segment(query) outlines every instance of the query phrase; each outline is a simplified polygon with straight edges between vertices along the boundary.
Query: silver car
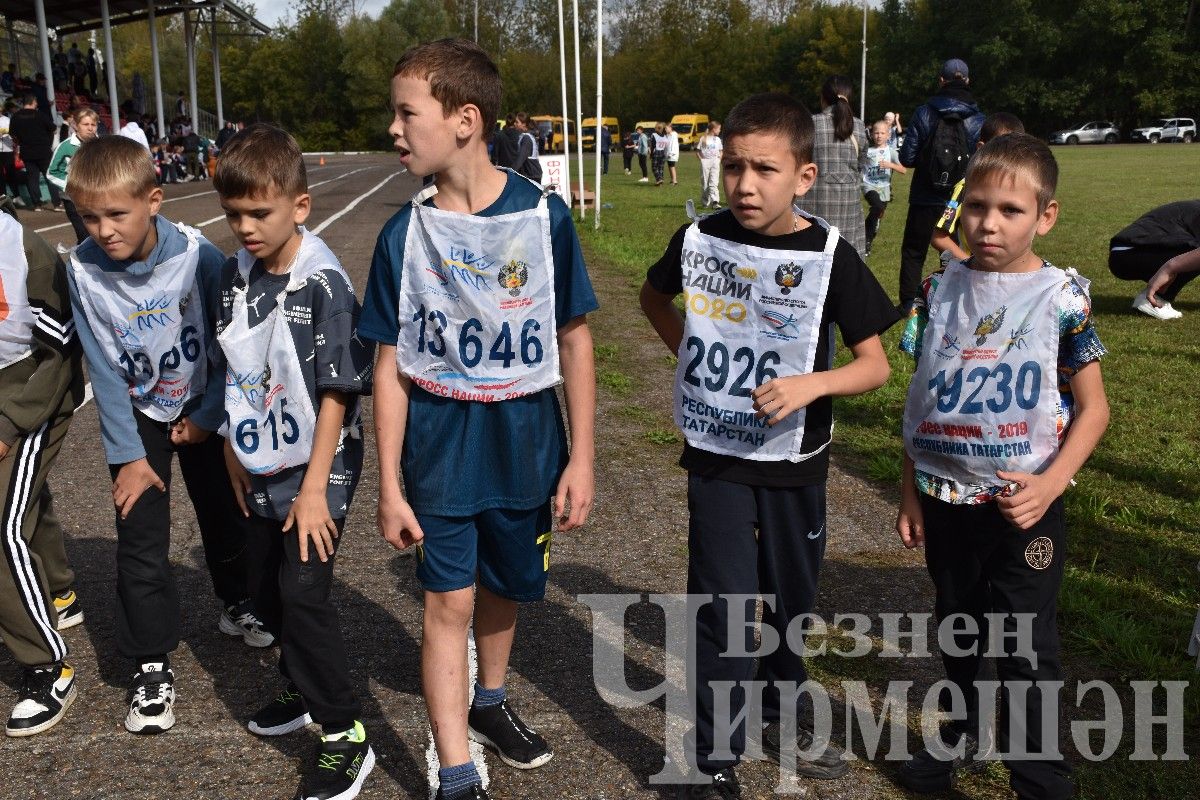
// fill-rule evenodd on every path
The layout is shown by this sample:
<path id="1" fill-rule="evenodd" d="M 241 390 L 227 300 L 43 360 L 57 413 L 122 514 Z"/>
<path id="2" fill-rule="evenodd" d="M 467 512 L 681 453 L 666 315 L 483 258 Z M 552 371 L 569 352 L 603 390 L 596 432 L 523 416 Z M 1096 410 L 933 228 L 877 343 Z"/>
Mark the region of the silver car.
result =
<path id="1" fill-rule="evenodd" d="M 1107 121 L 1090 121 L 1070 129 L 1057 131 L 1049 137 L 1050 144 L 1064 144 L 1071 145 L 1089 143 L 1098 143 L 1113 144 L 1119 142 L 1120 132 L 1117 126 Z"/>

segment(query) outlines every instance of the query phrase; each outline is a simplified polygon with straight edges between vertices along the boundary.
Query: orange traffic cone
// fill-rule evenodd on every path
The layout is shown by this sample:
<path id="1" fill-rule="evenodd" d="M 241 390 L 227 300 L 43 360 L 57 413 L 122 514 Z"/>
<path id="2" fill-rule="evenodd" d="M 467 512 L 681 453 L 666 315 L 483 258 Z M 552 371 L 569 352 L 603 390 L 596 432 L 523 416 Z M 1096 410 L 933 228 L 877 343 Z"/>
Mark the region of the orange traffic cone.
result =
<path id="1" fill-rule="evenodd" d="M 324 156 L 321 156 L 319 160 L 319 166 L 325 166 L 325 160 Z"/>

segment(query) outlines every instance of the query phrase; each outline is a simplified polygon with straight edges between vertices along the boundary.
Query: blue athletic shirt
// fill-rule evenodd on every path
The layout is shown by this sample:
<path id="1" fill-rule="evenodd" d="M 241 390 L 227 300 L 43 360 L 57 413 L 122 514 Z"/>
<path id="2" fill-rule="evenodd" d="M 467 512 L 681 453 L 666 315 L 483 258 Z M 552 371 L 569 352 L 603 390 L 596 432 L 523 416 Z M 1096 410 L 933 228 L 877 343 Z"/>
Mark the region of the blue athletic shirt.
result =
<path id="1" fill-rule="evenodd" d="M 492 508 L 531 509 L 545 503 L 552 494 L 569 457 L 564 425 L 555 390 L 549 389 L 525 397 L 490 403 L 463 401 L 435 396 L 412 384 L 401 466 L 408 500 L 416 513 L 441 516 L 470 516 Z M 405 240 L 413 209 L 408 203 L 386 223 L 377 240 L 358 329 L 359 336 L 394 347 L 399 336 L 398 309 Z M 556 194 L 548 198 L 554 260 L 556 321 L 558 328 L 598 308 L 569 210 Z M 528 180 L 511 173 L 498 200 L 477 215 L 489 217 L 536 208 L 541 192 Z"/>

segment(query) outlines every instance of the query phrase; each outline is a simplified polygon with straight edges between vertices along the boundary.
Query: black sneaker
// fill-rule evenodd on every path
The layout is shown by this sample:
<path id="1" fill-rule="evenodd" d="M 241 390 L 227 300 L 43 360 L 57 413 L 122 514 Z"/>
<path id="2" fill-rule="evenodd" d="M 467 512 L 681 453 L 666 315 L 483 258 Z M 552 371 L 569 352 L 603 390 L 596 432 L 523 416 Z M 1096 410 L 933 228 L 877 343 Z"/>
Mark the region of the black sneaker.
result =
<path id="1" fill-rule="evenodd" d="M 289 684 L 275 699 L 256 713 L 247 725 L 250 731 L 261 736 L 278 736 L 288 734 L 313 722 L 304 700 L 293 684 Z"/>
<path id="2" fill-rule="evenodd" d="M 130 707 L 124 724 L 127 731 L 138 734 L 152 734 L 164 732 L 175 724 L 173 706 L 175 695 L 173 684 L 174 675 L 165 662 L 143 662 L 131 683 L 127 696 Z"/>
<path id="3" fill-rule="evenodd" d="M 552 758 L 553 754 L 542 737 L 524 724 L 507 702 L 480 708 L 472 706 L 468 715 L 468 731 L 471 738 L 496 752 L 504 763 L 520 769 L 531 769 L 542 766 Z"/>
<path id="4" fill-rule="evenodd" d="M 16 703 L 7 722 L 5 732 L 9 737 L 20 737 L 31 736 L 47 730 L 59 722 L 77 695 L 74 670 L 64 662 L 41 669 L 26 669 Z"/>
<path id="5" fill-rule="evenodd" d="M 435 796 L 435 800 L 490 800 L 490 796 L 484 788 L 479 784 L 475 784 L 463 790 L 452 795 L 445 795 L 440 786 Z"/>
<path id="6" fill-rule="evenodd" d="M 741 797 L 741 789 L 732 767 L 728 767 L 714 775 L 710 783 L 689 785 L 680 787 L 676 796 L 677 800 L 734 800 Z"/>
<path id="7" fill-rule="evenodd" d="M 850 770 L 843 750 L 830 742 L 816 739 L 811 731 L 798 729 L 796 733 L 796 749 L 794 764 L 796 774 L 819 780 L 830 780 L 842 777 Z M 761 742 L 763 752 L 766 757 L 777 763 L 781 763 L 781 726 L 778 722 L 768 724 L 763 730 Z"/>
<path id="8" fill-rule="evenodd" d="M 922 794 L 951 790 L 955 785 L 959 771 L 978 772 L 986 768 L 987 762 L 979 759 L 980 755 L 978 740 L 973 736 L 962 732 L 952 745 L 947 738 L 955 735 L 950 731 L 942 731 L 942 740 L 948 750 L 952 750 L 964 742 L 963 757 L 951 756 L 947 753 L 935 753 L 925 748 L 911 758 L 902 766 L 897 778 L 899 784 L 914 792 Z"/>
<path id="9" fill-rule="evenodd" d="M 53 597 L 53 602 L 57 615 L 56 627 L 60 631 L 73 627 L 83 622 L 84 618 L 82 606 L 74 590 L 68 590 Z"/>
<path id="10" fill-rule="evenodd" d="M 361 722 L 356 721 L 354 727 L 342 733 L 322 736 L 318 748 L 314 773 L 306 777 L 294 800 L 350 800 L 358 795 L 366 777 L 373 769 L 375 757 Z"/>

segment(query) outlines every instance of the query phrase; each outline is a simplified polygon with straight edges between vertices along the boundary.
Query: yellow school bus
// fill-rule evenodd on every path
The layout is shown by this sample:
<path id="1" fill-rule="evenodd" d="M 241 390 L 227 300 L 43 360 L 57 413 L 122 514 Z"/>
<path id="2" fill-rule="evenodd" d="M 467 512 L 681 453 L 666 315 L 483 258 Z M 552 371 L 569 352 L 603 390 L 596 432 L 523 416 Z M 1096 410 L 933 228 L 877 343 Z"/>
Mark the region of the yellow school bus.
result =
<path id="1" fill-rule="evenodd" d="M 583 147 L 585 151 L 594 151 L 596 146 L 596 118 L 583 118 L 582 123 L 582 135 Z M 620 149 L 621 133 L 619 129 L 619 123 L 617 117 L 604 117 L 601 124 L 608 127 L 611 138 L 612 148 L 614 152 Z"/>
<path id="2" fill-rule="evenodd" d="M 678 135 L 681 149 L 688 149 L 694 147 L 699 138 L 706 133 L 710 118 L 704 114 L 692 113 L 674 115 L 671 119 L 671 124 L 674 130 Z"/>
<path id="3" fill-rule="evenodd" d="M 559 153 L 564 151 L 563 120 L 562 116 L 536 115 L 530 117 L 539 139 L 539 147 L 542 152 Z M 575 126 L 573 121 L 568 119 L 566 130 L 573 145 L 575 141 Z"/>

